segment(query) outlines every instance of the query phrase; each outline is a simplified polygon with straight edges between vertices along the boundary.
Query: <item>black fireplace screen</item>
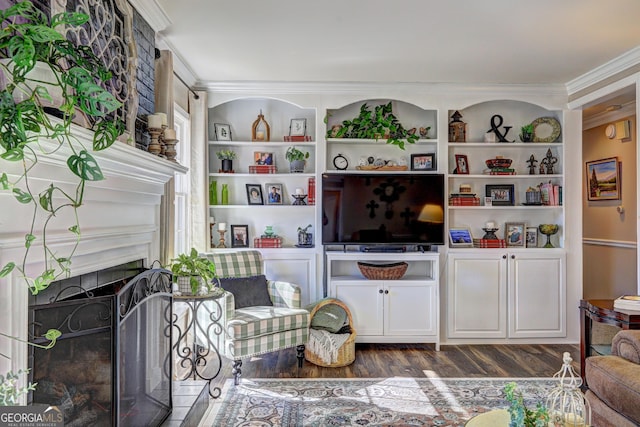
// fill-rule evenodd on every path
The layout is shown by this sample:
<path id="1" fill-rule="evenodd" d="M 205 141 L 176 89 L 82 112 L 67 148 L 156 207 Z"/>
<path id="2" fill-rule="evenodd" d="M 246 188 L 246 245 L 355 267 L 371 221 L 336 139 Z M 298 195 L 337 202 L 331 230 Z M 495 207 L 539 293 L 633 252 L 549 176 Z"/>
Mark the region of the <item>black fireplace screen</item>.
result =
<path id="1" fill-rule="evenodd" d="M 31 327 L 32 337 L 42 336 L 49 328 L 58 329 L 63 333 L 53 348 L 46 350 L 30 347 L 31 380 L 38 383 L 31 397 L 31 402 L 58 406 L 64 413 L 66 426 L 158 426 L 170 414 L 172 405 L 171 394 L 171 275 L 167 270 L 151 268 L 130 279 L 126 278 L 88 290 L 76 285 L 63 286 L 50 303 L 30 305 Z"/>

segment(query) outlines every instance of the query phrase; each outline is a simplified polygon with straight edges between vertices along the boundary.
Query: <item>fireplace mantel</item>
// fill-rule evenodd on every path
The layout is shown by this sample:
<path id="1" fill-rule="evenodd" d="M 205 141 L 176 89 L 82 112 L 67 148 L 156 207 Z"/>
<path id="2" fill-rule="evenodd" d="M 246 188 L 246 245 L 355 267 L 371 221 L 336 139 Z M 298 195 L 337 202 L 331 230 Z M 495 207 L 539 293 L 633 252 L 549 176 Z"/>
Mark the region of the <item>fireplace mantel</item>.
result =
<path id="1" fill-rule="evenodd" d="M 160 251 L 159 241 L 160 205 L 166 183 L 178 173 L 186 173 L 188 168 L 117 141 L 109 149 L 99 152 L 91 152 L 93 132 L 74 125 L 73 135 L 88 149 L 98 162 L 106 179 L 87 183 L 83 205 L 78 210 L 81 229 L 81 241 L 71 263 L 71 276 L 78 275 L 143 258 L 147 266 L 159 259 Z M 24 236 L 30 225 L 31 217 L 31 206 L 20 206 L 7 191 L 0 193 L 0 200 L 3 207 L 0 211 L 0 267 L 11 260 L 16 262 L 22 259 L 24 251 Z M 0 332 L 26 339 L 27 325 L 28 289 L 15 271 L 6 278 L 0 279 Z M 43 190 L 53 178 L 66 189 L 74 189 L 73 176 L 65 163 L 70 151 L 65 147 L 50 155 L 39 155 L 39 163 L 30 173 L 34 193 Z M 26 345 L 14 340 L 0 338 L 0 353 L 10 356 L 10 360 L 0 356 L 0 373 L 28 367 Z M 47 245 L 63 252 L 74 244 L 74 240 L 67 229 L 69 221 L 61 221 L 60 226 L 51 228 L 47 234 Z M 42 270 L 42 251 L 37 240 L 31 251 L 27 271 L 35 273 Z M 11 178 L 20 172 L 18 163 L 0 161 L 2 172 L 6 172 Z M 43 149 L 48 150 L 55 147 L 54 143 L 42 141 Z"/>

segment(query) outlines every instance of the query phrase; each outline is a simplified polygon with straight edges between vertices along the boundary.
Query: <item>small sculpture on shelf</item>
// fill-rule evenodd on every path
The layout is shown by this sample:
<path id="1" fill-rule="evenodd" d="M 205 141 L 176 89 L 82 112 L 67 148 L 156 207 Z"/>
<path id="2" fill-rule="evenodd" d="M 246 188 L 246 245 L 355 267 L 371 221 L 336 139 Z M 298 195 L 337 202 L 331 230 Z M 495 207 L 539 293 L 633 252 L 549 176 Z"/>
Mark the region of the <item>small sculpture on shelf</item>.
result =
<path id="1" fill-rule="evenodd" d="M 496 114 L 491 117 L 491 129 L 488 130 L 487 133 L 492 132 L 495 134 L 499 142 L 515 142 L 513 141 L 508 141 L 506 138 L 507 135 L 512 126 L 503 126 L 504 130 L 504 133 L 500 132 L 500 126 L 502 126 L 504 120 L 501 115 Z"/>
<path id="2" fill-rule="evenodd" d="M 539 162 L 535 159 L 535 158 L 533 154 L 532 153 L 528 161 L 525 162 L 528 164 L 529 172 L 530 175 L 535 175 L 535 171 L 536 167 L 535 163 Z"/>
<path id="3" fill-rule="evenodd" d="M 546 155 L 541 162 L 541 169 L 543 165 L 546 167 L 546 174 L 554 174 L 554 165 L 557 163 L 558 159 L 552 155 L 551 149 L 547 149 Z"/>
<path id="4" fill-rule="evenodd" d="M 270 127 L 263 114 L 261 109 L 257 118 L 252 125 L 252 141 L 269 142 L 270 140 Z"/>

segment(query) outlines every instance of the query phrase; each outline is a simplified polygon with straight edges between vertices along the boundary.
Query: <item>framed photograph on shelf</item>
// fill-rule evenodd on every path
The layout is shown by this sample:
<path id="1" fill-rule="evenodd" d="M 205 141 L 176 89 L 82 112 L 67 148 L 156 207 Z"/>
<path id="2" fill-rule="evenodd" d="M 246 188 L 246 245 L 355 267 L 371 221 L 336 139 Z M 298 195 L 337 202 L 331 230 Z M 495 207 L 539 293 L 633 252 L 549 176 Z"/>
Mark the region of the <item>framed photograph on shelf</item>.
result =
<path id="1" fill-rule="evenodd" d="M 254 164 L 257 165 L 275 165 L 273 153 L 271 152 L 254 152 Z"/>
<path id="2" fill-rule="evenodd" d="M 225 124 L 215 123 L 214 126 L 215 134 L 217 142 L 218 141 L 230 141 L 232 140 L 232 136 L 230 126 L 229 124 Z"/>
<path id="3" fill-rule="evenodd" d="M 529 248 L 534 248 L 538 247 L 538 232 L 537 227 L 527 227 L 526 230 L 526 247 Z"/>
<path id="4" fill-rule="evenodd" d="M 512 206 L 515 204 L 514 195 L 514 184 L 489 185 L 489 184 L 485 186 L 485 197 L 491 197 L 492 201 L 492 206 Z"/>
<path id="5" fill-rule="evenodd" d="M 455 174 L 469 174 L 469 170 L 468 161 L 467 155 L 459 154 L 455 154 L 456 167 L 455 168 L 453 172 Z"/>
<path id="6" fill-rule="evenodd" d="M 306 136 L 306 119 L 304 118 L 293 118 L 295 119 L 291 119 L 289 132 L 289 136 Z"/>
<path id="7" fill-rule="evenodd" d="M 264 205 L 262 193 L 262 188 L 260 184 L 246 184 L 246 189 L 248 201 L 248 205 Z"/>
<path id="8" fill-rule="evenodd" d="M 248 225 L 231 225 L 232 247 L 249 247 Z"/>
<path id="9" fill-rule="evenodd" d="M 461 227 L 449 228 L 449 241 L 451 247 L 473 247 L 473 239 L 469 228 Z"/>
<path id="10" fill-rule="evenodd" d="M 492 206 L 493 204 L 493 200 L 491 196 L 485 196 L 484 199 L 484 206 Z"/>
<path id="11" fill-rule="evenodd" d="M 267 194 L 266 200 L 268 205 L 283 205 L 283 188 L 282 184 L 266 183 L 265 186 L 265 190 Z"/>
<path id="12" fill-rule="evenodd" d="M 523 222 L 506 222 L 505 225 L 505 240 L 508 247 L 525 247 L 526 231 L 526 224 Z"/>
<path id="13" fill-rule="evenodd" d="M 619 163 L 617 157 L 608 158 L 586 162 L 586 172 L 587 194 L 589 201 L 610 200 L 617 200 L 621 198 Z"/>
<path id="14" fill-rule="evenodd" d="M 418 171 L 422 170 L 427 171 L 431 171 L 436 170 L 436 153 L 428 153 L 424 154 L 411 154 L 411 170 L 415 170 Z"/>

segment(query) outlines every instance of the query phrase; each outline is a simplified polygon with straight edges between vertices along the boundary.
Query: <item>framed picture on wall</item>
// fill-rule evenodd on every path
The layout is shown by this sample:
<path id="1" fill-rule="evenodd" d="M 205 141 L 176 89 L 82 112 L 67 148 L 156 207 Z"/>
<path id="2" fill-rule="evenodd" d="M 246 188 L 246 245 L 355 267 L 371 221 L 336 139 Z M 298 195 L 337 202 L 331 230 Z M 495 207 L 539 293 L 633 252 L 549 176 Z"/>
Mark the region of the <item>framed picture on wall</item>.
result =
<path id="1" fill-rule="evenodd" d="M 586 162 L 586 173 L 587 195 L 589 201 L 610 200 L 616 200 L 621 198 L 619 163 L 617 157 L 608 158 Z"/>

